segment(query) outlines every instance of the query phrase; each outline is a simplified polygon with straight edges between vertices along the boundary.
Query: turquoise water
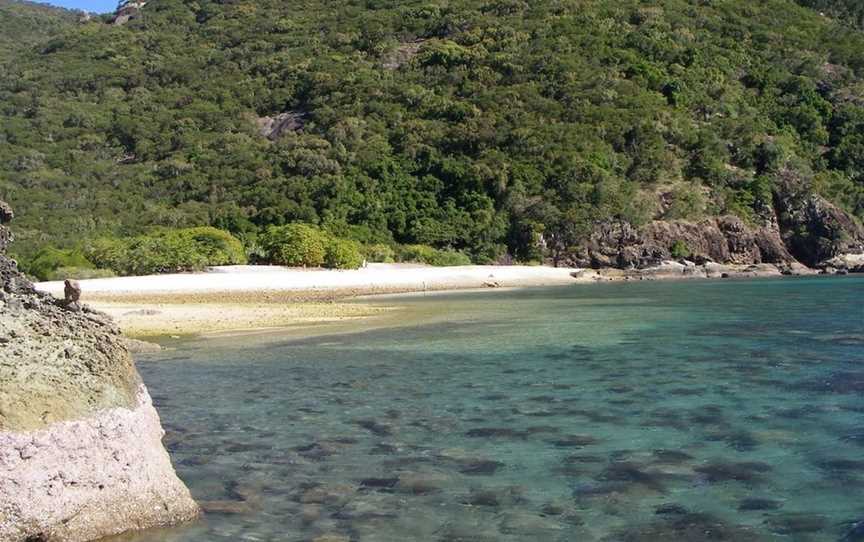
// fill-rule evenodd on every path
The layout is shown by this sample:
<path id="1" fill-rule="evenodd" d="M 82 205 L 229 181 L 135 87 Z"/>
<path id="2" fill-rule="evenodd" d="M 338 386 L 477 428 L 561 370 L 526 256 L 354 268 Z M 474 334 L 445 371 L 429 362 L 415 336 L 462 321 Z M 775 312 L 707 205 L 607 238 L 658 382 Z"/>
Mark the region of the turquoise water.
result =
<path id="1" fill-rule="evenodd" d="M 864 278 L 810 278 L 781 280 L 619 284 L 393 299 L 401 326 L 306 338 L 244 337 L 185 343 L 139 364 L 167 430 L 166 442 L 179 474 L 212 512 L 197 524 L 125 538 L 133 541 L 312 540 L 325 535 L 352 541 L 719 540 L 864 540 L 864 485 Z"/>

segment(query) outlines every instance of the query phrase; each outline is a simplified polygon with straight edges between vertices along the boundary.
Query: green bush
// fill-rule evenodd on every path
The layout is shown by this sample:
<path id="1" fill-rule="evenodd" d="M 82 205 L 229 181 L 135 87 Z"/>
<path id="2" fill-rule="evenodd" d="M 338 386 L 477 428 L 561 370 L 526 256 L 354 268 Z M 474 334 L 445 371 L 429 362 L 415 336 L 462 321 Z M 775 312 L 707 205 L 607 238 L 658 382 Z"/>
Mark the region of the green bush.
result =
<path id="1" fill-rule="evenodd" d="M 282 226 L 270 226 L 261 237 L 260 241 L 269 263 L 298 267 L 319 267 L 325 263 L 328 240 L 327 235 L 316 227 L 304 224 L 295 223 Z"/>
<path id="2" fill-rule="evenodd" d="M 373 244 L 363 246 L 363 255 L 367 261 L 378 263 L 391 263 L 395 261 L 396 253 L 391 246 L 383 244 Z"/>
<path id="3" fill-rule="evenodd" d="M 226 232 L 210 227 L 199 227 L 177 230 L 158 230 L 149 234 L 126 239 L 101 239 L 89 243 L 85 250 L 86 254 L 98 268 L 109 269 L 121 275 L 141 275 L 159 273 L 197 271 L 209 266 L 239 264 L 246 263 L 246 255 L 242 243 Z"/>
<path id="4" fill-rule="evenodd" d="M 84 250 L 85 256 L 99 268 L 110 269 L 118 273 L 123 274 L 128 264 L 128 241 L 110 238 L 102 238 L 91 241 L 85 245 Z"/>
<path id="5" fill-rule="evenodd" d="M 685 242 L 681 240 L 676 240 L 673 244 L 670 250 L 672 258 L 677 259 L 675 260 L 689 258 L 691 254 Z"/>
<path id="6" fill-rule="evenodd" d="M 671 202 L 669 208 L 666 213 L 665 218 L 670 219 L 694 219 L 700 217 L 704 211 L 706 204 L 705 198 L 699 186 L 694 184 L 678 185 L 673 191 L 671 195 Z"/>
<path id="7" fill-rule="evenodd" d="M 341 239 L 333 237 L 329 241 L 326 248 L 325 261 L 325 267 L 333 269 L 356 269 L 362 266 L 363 258 L 359 243 L 352 240 Z"/>
<path id="8" fill-rule="evenodd" d="M 441 250 L 425 245 L 402 245 L 397 248 L 397 260 L 401 262 L 412 262 L 423 263 L 435 266 L 454 266 L 471 265 L 471 261 L 469 257 L 463 253 L 451 250 Z"/>
<path id="9" fill-rule="evenodd" d="M 22 263 L 22 269 L 27 273 L 35 277 L 40 280 L 53 280 L 53 275 L 58 269 L 66 267 L 85 268 L 94 268 L 93 264 L 87 259 L 83 253 L 77 250 L 63 250 L 49 246 L 41 248 L 29 261 Z"/>
<path id="10" fill-rule="evenodd" d="M 127 256 L 128 260 L 126 268 L 121 273 L 133 275 L 141 275 L 178 272 L 189 272 L 203 269 L 208 263 L 205 255 L 197 250 L 192 240 L 176 235 L 158 235 L 153 237 L 149 236 L 134 237 L 129 244 Z"/>
<path id="11" fill-rule="evenodd" d="M 427 258 L 425 263 L 435 266 L 462 266 L 471 265 L 472 263 L 469 257 L 465 254 L 460 252 L 449 250 L 436 250 Z"/>
<path id="12" fill-rule="evenodd" d="M 182 240 L 192 242 L 195 246 L 197 251 L 207 259 L 207 265 L 230 265 L 243 264 L 247 262 L 246 252 L 242 243 L 228 232 L 211 227 L 197 227 L 173 231 L 168 230 L 167 235 L 176 235 Z"/>

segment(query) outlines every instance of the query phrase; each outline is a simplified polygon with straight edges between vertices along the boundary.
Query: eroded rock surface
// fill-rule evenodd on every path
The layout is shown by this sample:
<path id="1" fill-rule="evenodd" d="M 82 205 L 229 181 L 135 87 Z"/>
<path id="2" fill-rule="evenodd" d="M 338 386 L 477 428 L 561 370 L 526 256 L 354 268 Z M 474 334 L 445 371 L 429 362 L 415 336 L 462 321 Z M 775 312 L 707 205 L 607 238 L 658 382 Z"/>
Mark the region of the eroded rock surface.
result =
<path id="1" fill-rule="evenodd" d="M 13 218 L 10 207 L 0 201 L 0 541 L 36 540 L 85 541 L 125 531 L 170 524 L 196 517 L 199 510 L 181 481 L 177 478 L 161 440 L 164 431 L 119 332 L 107 316 L 76 305 L 73 311 L 63 302 L 37 292 L 3 252 L 12 238 L 4 224 Z"/>
<path id="2" fill-rule="evenodd" d="M 261 117 L 256 119 L 256 125 L 261 135 L 273 141 L 277 140 L 283 135 L 289 132 L 297 132 L 301 130 L 306 122 L 307 113 L 299 111 L 288 111 L 272 116 Z"/>
<path id="3" fill-rule="evenodd" d="M 771 225 L 755 228 L 746 224 L 739 218 L 731 215 L 694 222 L 680 220 L 672 221 L 654 221 L 639 230 L 626 222 L 612 221 L 598 224 L 585 245 L 567 262 L 578 267 L 600 268 L 605 267 L 630 268 L 644 268 L 658 265 L 662 262 L 682 257 L 697 263 L 714 262 L 744 265 L 764 263 L 786 264 L 795 260 L 786 248 L 777 229 Z M 679 256 L 675 252 L 676 243 L 687 252 Z"/>
<path id="4" fill-rule="evenodd" d="M 125 1 L 121 1 L 114 15 L 114 16 L 111 20 L 111 24 L 119 26 L 123 25 L 134 19 L 140 17 L 141 10 L 147 3 L 146 1 L 134 0 L 129 0 Z"/>
<path id="5" fill-rule="evenodd" d="M 820 266 L 824 261 L 848 254 L 864 254 L 864 228 L 849 215 L 839 208 L 818 195 L 799 195 L 794 193 L 779 199 L 778 216 L 783 227 L 783 238 L 790 251 L 799 261 L 810 266 Z"/>
<path id="6" fill-rule="evenodd" d="M 711 217 L 698 221 L 672 220 L 655 220 L 638 229 L 626 221 L 609 220 L 596 223 L 587 240 L 564 259 L 563 263 L 584 268 L 644 269 L 657 266 L 666 261 L 687 259 L 701 265 L 709 262 L 731 265 L 774 264 L 782 271 L 800 274 L 800 265 L 816 268 L 855 272 L 863 269 L 858 263 L 858 255 L 864 254 L 864 227 L 851 215 L 813 192 L 811 184 L 802 174 L 791 170 L 778 172 L 773 200 L 750 224 L 734 216 Z"/>

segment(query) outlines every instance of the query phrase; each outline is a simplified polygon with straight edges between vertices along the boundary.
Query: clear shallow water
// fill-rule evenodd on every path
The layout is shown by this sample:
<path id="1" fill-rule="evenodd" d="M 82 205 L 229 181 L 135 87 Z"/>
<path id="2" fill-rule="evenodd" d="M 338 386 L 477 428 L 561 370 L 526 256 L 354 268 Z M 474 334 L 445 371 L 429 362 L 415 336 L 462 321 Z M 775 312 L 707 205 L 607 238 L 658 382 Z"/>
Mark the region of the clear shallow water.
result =
<path id="1" fill-rule="evenodd" d="M 864 520 L 864 280 L 820 278 L 746 282 L 634 283 L 400 299 L 387 302 L 400 308 L 402 326 L 295 340 L 271 336 L 221 339 L 187 344 L 139 365 L 167 429 L 166 442 L 178 471 L 199 501 L 211 501 L 213 512 L 194 525 L 122 538 L 130 541 L 309 540 L 328 534 L 364 541 L 441 540 L 842 540 L 864 540 L 864 532 L 848 534 L 856 521 Z"/>

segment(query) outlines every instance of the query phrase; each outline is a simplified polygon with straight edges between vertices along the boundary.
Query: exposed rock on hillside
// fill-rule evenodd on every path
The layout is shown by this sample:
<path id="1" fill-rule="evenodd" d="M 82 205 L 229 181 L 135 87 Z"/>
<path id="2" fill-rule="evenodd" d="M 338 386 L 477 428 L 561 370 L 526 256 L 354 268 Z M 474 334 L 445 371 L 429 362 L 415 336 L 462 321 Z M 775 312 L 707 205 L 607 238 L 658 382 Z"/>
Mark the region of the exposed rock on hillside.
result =
<path id="1" fill-rule="evenodd" d="M 638 230 L 626 222 L 605 222 L 597 226 L 586 244 L 569 262 L 576 266 L 597 268 L 601 267 L 642 268 L 655 266 L 664 261 L 684 257 L 697 263 L 714 262 L 742 264 L 775 263 L 779 264 L 791 262 L 793 258 L 786 249 L 777 230 L 769 226 L 757 228 L 752 228 L 736 217 L 725 216 L 696 222 L 679 221 L 655 221 Z"/>
<path id="2" fill-rule="evenodd" d="M 31 285 L 17 270 L 14 262 L 2 254 L 12 235 L 3 225 L 12 218 L 11 208 L 0 201 L 0 540 L 18 541 L 33 540 L 84 541 L 130 530 L 170 524 L 194 518 L 199 511 L 184 485 L 177 478 L 161 442 L 163 432 L 155 410 L 116 328 L 106 316 L 85 307 L 69 311 L 60 301 L 34 291 Z"/>
<path id="3" fill-rule="evenodd" d="M 272 117 L 268 116 L 257 118 L 256 123 L 260 134 L 265 137 L 273 141 L 277 140 L 284 134 L 288 132 L 295 132 L 301 130 L 303 127 L 307 113 L 294 111 L 288 111 Z"/>
<path id="4" fill-rule="evenodd" d="M 389 70 L 396 70 L 406 64 L 419 53 L 423 45 L 427 41 L 424 39 L 416 39 L 416 40 L 399 44 L 396 48 L 385 57 L 382 63 L 382 67 Z"/>
<path id="5" fill-rule="evenodd" d="M 784 170 L 779 173 L 773 204 L 764 210 L 760 225 L 751 225 L 734 216 L 712 217 L 697 222 L 678 220 L 655 220 L 638 229 L 623 221 L 606 221 L 596 224 L 587 241 L 571 254 L 566 263 L 581 267 L 601 268 L 606 267 L 643 269 L 656 266 L 665 261 L 685 258 L 699 264 L 710 262 L 735 265 L 774 264 L 785 271 L 800 263 L 813 267 L 855 271 L 860 268 L 848 257 L 864 254 L 864 228 L 849 214 L 813 192 L 807 180 L 794 171 Z"/>
<path id="6" fill-rule="evenodd" d="M 864 228 L 845 212 L 818 195 L 810 194 L 801 194 L 791 191 L 781 197 L 776 198 L 776 205 L 783 234 L 783 239 L 792 254 L 800 261 L 811 266 L 821 265 L 825 261 L 846 254 L 864 254 Z"/>
<path id="7" fill-rule="evenodd" d="M 129 1 L 122 2 L 116 11 L 111 23 L 115 25 L 122 25 L 140 16 L 141 9 L 148 3 L 146 1 L 128 0 Z"/>

